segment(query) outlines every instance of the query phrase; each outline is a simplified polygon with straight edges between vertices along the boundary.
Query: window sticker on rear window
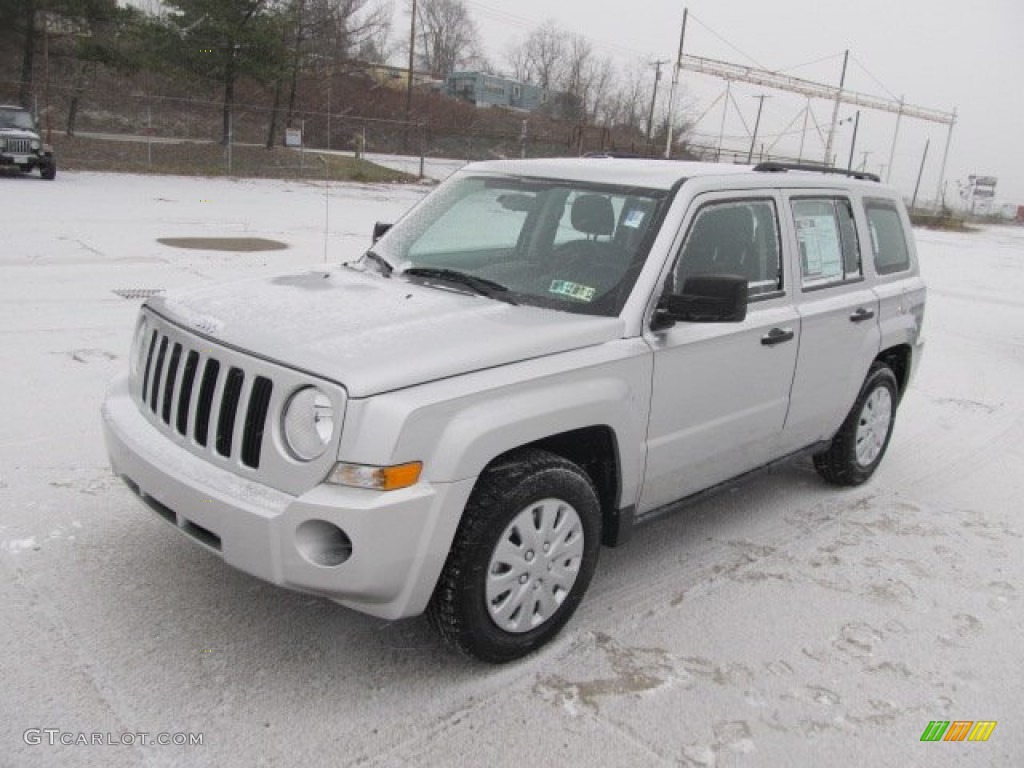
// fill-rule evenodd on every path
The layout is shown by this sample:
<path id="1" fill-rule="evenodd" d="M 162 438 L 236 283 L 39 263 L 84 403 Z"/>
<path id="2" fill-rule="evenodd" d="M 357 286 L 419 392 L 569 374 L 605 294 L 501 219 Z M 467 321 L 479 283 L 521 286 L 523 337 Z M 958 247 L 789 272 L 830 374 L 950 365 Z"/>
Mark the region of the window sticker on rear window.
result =
<path id="1" fill-rule="evenodd" d="M 595 288 L 564 280 L 553 280 L 550 285 L 549 292 L 555 294 L 568 297 L 579 301 L 588 302 L 592 301 L 596 292 Z"/>
<path id="2" fill-rule="evenodd" d="M 842 263 L 842 254 L 834 209 L 830 209 L 827 215 L 797 213 L 796 223 L 798 241 L 802 258 L 805 278 L 818 278 L 833 279 L 838 276 L 841 280 L 843 274 Z"/>
<path id="3" fill-rule="evenodd" d="M 644 211 L 636 209 L 632 209 L 627 212 L 622 222 L 622 226 L 634 229 L 639 228 L 643 221 L 644 217 Z"/>

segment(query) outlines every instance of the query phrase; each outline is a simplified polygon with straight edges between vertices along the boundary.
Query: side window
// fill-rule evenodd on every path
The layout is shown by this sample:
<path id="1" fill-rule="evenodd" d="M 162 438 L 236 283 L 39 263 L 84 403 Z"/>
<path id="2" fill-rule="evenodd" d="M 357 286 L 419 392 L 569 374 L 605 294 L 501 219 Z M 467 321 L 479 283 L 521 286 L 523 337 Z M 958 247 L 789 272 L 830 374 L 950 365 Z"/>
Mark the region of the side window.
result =
<path id="1" fill-rule="evenodd" d="M 842 198 L 794 199 L 792 207 L 800 256 L 802 283 L 803 288 L 820 287 L 862 277 L 860 250 L 850 202 Z"/>
<path id="2" fill-rule="evenodd" d="M 684 242 L 673 274 L 675 291 L 681 291 L 687 277 L 713 274 L 742 276 L 748 280 L 748 291 L 751 299 L 776 293 L 783 289 L 783 281 L 776 210 L 772 200 L 745 200 L 710 204 L 700 209 L 691 225 Z"/>
<path id="3" fill-rule="evenodd" d="M 876 271 L 880 274 L 889 274 L 905 270 L 911 266 L 907 241 L 898 209 L 892 202 L 883 200 L 869 200 L 864 203 L 871 237 Z"/>

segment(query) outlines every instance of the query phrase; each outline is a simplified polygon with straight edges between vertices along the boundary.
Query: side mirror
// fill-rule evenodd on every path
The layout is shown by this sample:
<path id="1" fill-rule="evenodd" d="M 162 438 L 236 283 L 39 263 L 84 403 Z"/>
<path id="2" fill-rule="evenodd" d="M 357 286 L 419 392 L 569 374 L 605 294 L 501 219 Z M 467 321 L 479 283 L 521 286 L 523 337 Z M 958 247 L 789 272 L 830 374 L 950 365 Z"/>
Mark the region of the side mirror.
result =
<path id="1" fill-rule="evenodd" d="M 746 278 L 734 275 L 705 275 L 690 277 L 685 280 L 682 293 L 663 296 L 655 312 L 655 329 L 666 328 L 677 322 L 742 322 L 746 316 L 748 297 L 748 282 Z"/>
<path id="2" fill-rule="evenodd" d="M 374 225 L 373 229 L 372 242 L 375 243 L 388 232 L 393 225 L 390 223 L 381 222 L 377 221 Z"/>
<path id="3" fill-rule="evenodd" d="M 497 198 L 498 203 L 506 210 L 528 213 L 532 211 L 536 203 L 536 196 L 528 194 L 507 193 L 502 195 Z"/>

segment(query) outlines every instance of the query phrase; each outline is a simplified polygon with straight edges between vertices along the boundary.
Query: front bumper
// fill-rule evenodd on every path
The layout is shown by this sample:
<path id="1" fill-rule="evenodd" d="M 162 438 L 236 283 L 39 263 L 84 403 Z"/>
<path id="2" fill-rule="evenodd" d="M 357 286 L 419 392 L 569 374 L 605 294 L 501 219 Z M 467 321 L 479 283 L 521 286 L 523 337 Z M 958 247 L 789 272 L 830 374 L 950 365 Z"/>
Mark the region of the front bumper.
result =
<path id="1" fill-rule="evenodd" d="M 49 156 L 38 155 L 34 154 L 13 154 L 5 151 L 0 153 L 0 166 L 7 166 L 26 167 L 30 169 L 46 167 L 50 164 L 51 160 Z"/>
<path id="2" fill-rule="evenodd" d="M 161 518 L 234 567 L 276 585 L 324 596 L 357 610 L 387 619 L 416 615 L 425 609 L 444 563 L 462 511 L 472 489 L 473 479 L 450 483 L 421 483 L 400 491 L 380 492 L 321 484 L 296 497 L 221 469 L 184 449 L 153 427 L 141 414 L 129 393 L 127 376 L 113 382 L 102 409 L 104 432 L 112 468 Z M 296 541 L 296 529 L 308 520 L 323 520 L 341 529 L 351 542 L 351 555 L 338 566 L 318 565 L 305 557 Z"/>

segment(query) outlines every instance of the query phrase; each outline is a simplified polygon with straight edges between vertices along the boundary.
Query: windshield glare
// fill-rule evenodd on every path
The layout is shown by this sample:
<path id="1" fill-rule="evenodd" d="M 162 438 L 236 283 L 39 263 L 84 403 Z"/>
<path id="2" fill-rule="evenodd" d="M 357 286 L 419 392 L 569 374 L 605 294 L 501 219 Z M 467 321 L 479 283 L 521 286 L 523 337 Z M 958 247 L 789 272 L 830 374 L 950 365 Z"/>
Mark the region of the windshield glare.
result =
<path id="1" fill-rule="evenodd" d="M 30 131 L 34 130 L 34 122 L 30 113 L 26 111 L 7 109 L 0 109 L 0 128 L 13 128 Z"/>
<path id="2" fill-rule="evenodd" d="M 397 268 L 426 267 L 455 270 L 500 283 L 516 296 L 516 301 L 586 314 L 615 315 L 621 310 L 643 263 L 654 218 L 659 214 L 667 193 L 655 190 L 589 185 L 570 181 L 526 180 L 520 178 L 467 176 L 452 180 L 419 205 L 374 247 Z"/>

